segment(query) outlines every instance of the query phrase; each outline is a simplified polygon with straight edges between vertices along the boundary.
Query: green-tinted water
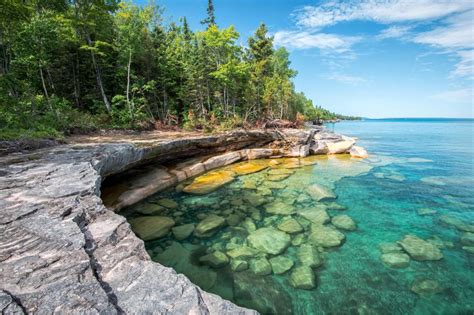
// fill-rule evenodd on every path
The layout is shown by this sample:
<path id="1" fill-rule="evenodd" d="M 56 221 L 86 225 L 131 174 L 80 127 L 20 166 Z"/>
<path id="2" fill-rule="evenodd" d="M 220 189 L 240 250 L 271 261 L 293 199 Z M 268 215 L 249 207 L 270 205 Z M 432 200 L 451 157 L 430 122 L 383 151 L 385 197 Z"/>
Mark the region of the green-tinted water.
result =
<path id="1" fill-rule="evenodd" d="M 445 123 L 421 125 L 415 122 L 400 126 L 393 123 L 366 123 L 340 125 L 343 133 L 357 136 L 372 155 L 368 160 L 355 160 L 348 157 L 310 157 L 299 162 L 279 159 L 280 165 L 270 165 L 260 172 L 236 177 L 234 181 L 209 194 L 197 196 L 173 190 L 158 194 L 124 212 L 131 222 L 144 213 L 169 217 L 175 221 L 175 227 L 191 223 L 195 225 L 208 218 L 209 233 L 195 232 L 181 241 L 190 231 L 187 226 L 176 234 L 170 232 L 161 238 L 147 241 L 146 246 L 153 259 L 186 275 L 205 290 L 215 293 L 240 305 L 256 309 L 261 312 L 286 314 L 355 313 L 471 314 L 474 310 L 474 272 L 473 235 L 466 231 L 474 232 L 472 136 L 472 124 Z M 442 253 L 442 259 L 422 261 L 411 259 L 400 264 L 398 269 L 382 263 L 380 245 L 402 240 L 408 233 L 427 241 L 414 248 L 424 257 L 437 251 Z M 355 232 L 337 228 L 346 237 L 340 246 L 334 246 L 334 237 L 328 240 L 326 227 L 333 225 L 324 216 L 324 210 L 331 218 L 347 214 L 357 225 Z M 312 276 L 300 266 L 308 265 L 308 260 L 302 259 L 301 249 L 310 246 L 310 256 L 322 259 L 322 265 L 314 264 L 310 270 L 315 276 L 315 288 L 302 289 Z M 324 187 L 338 197 L 334 201 L 327 192 L 327 198 L 317 202 L 324 193 L 314 191 L 314 187 Z M 273 235 L 254 237 L 255 229 L 266 228 Z M 269 266 L 263 257 L 274 263 L 273 272 L 266 275 Z M 282 227 L 281 223 L 290 218 L 297 221 Z M 213 252 L 217 254 L 209 261 L 201 258 Z M 248 254 L 235 259 L 236 254 L 245 250 Z M 278 267 L 273 257 L 289 258 L 281 260 Z M 170 198 L 177 204 L 166 202 L 162 198 Z M 276 232 L 278 227 L 292 233 Z M 277 276 L 274 271 L 289 269 Z M 293 173 L 288 177 L 277 175 Z M 256 251 L 245 245 L 257 247 Z"/>

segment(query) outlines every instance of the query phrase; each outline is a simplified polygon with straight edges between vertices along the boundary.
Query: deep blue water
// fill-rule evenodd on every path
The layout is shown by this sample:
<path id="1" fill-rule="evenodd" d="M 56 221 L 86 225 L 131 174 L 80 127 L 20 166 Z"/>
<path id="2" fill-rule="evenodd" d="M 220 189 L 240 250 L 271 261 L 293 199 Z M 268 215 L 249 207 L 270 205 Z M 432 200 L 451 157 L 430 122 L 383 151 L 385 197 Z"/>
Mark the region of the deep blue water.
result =
<path id="1" fill-rule="evenodd" d="M 171 236 L 145 243 L 154 259 L 185 274 L 208 291 L 216 293 L 240 305 L 257 309 L 262 312 L 305 314 L 474 314 L 474 254 L 462 248 L 460 238 L 463 232 L 452 226 L 440 222 L 440 217 L 446 214 L 467 224 L 474 224 L 474 124 L 472 120 L 398 120 L 343 121 L 329 127 L 342 134 L 359 138 L 358 143 L 369 151 L 369 159 L 357 160 L 346 157 L 326 157 L 308 158 L 318 164 L 298 168 L 295 173 L 283 181 L 285 188 L 271 188 L 271 194 L 264 196 L 269 202 L 279 200 L 286 202 L 303 194 L 305 187 L 316 182 L 333 189 L 337 196 L 337 202 L 348 210 L 327 210 L 331 217 L 342 213 L 351 217 L 357 224 L 357 231 L 343 232 L 347 238 L 342 246 L 323 250 L 324 265 L 314 270 L 318 285 L 312 290 L 295 289 L 288 282 L 288 273 L 281 275 L 254 276 L 250 271 L 232 272 L 228 266 L 215 270 L 199 263 L 199 257 L 216 249 L 225 252 L 229 243 L 243 245 L 246 235 L 240 227 L 224 227 L 210 238 L 204 239 L 193 237 L 178 242 Z M 175 218 L 180 224 L 198 222 L 198 214 L 214 214 L 224 216 L 234 213 L 248 215 L 249 206 L 242 199 L 248 191 L 244 184 L 252 181 L 260 189 L 269 185 L 265 178 L 267 170 L 244 176 L 212 193 L 198 197 L 172 190 L 152 196 L 147 202 L 152 203 L 163 197 L 173 198 L 179 205 L 180 214 L 176 217 L 171 210 L 164 213 Z M 443 259 L 436 261 L 418 261 L 411 259 L 408 267 L 399 269 L 387 267 L 380 260 L 379 244 L 397 242 L 408 234 L 440 243 Z M 264 207 L 258 206 L 262 219 L 252 218 L 257 227 L 277 225 L 281 218 L 266 213 Z M 426 279 L 436 283 L 437 288 L 420 293 L 412 289 L 415 284 Z M 312 209 L 319 203 L 312 201 L 292 204 L 298 210 Z M 284 254 L 298 263 L 295 253 L 297 246 L 290 246 Z M 436 211 L 433 215 L 419 215 L 418 210 L 425 208 Z M 131 209 L 127 215 L 132 218 L 138 215 Z"/>

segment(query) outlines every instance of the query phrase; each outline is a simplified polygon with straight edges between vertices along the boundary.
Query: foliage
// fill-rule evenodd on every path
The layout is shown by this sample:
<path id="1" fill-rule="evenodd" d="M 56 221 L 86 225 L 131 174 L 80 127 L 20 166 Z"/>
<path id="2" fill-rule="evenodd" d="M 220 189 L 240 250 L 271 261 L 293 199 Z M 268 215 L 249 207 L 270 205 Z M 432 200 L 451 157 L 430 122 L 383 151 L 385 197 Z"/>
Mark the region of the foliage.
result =
<path id="1" fill-rule="evenodd" d="M 289 53 L 284 47 L 276 49 L 264 23 L 260 25 L 245 47 L 239 43 L 240 36 L 233 26 L 221 29 L 216 25 L 214 2 L 209 0 L 205 30 L 193 32 L 184 17 L 177 23 L 164 24 L 161 17 L 162 8 L 154 5 L 142 6 L 116 0 L 36 0 L 14 1 L 4 1 L 0 15 L 0 128 L 2 137 L 26 136 L 33 137 L 41 135 L 55 137 L 74 130 L 92 130 L 96 128 L 147 128 L 154 125 L 180 125 L 187 129 L 199 129 L 209 132 L 250 125 L 257 121 L 276 119 L 333 119 L 339 116 L 316 106 L 301 93 L 296 93 L 292 79 L 297 75 L 291 68 Z"/>

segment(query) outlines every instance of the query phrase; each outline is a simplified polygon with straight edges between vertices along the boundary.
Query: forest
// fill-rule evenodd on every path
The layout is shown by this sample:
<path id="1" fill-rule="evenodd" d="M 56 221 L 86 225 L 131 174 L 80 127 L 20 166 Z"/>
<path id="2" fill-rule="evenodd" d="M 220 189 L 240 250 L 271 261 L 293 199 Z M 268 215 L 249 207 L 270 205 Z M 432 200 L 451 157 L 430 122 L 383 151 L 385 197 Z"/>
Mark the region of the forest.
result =
<path id="1" fill-rule="evenodd" d="M 185 17 L 166 25 L 163 21 L 164 9 L 156 5 L 139 6 L 132 3 L 114 0 L 2 0 L 0 7 L 0 138 L 5 139 L 45 137 L 60 137 L 68 133 L 93 131 L 99 128 L 112 129 L 134 129 L 141 130 L 172 127 L 188 130 L 200 129 L 209 132 L 244 126 L 254 126 L 270 120 L 281 119 L 295 121 L 346 118 L 314 105 L 303 93 L 295 91 L 293 79 L 298 73 L 290 67 L 289 52 L 283 47 L 275 47 L 266 25 L 262 23 L 246 43 L 242 43 L 238 32 L 233 26 L 221 27 L 217 25 L 213 1 L 209 0 L 207 12 L 203 12 L 202 31 L 192 31 Z"/>

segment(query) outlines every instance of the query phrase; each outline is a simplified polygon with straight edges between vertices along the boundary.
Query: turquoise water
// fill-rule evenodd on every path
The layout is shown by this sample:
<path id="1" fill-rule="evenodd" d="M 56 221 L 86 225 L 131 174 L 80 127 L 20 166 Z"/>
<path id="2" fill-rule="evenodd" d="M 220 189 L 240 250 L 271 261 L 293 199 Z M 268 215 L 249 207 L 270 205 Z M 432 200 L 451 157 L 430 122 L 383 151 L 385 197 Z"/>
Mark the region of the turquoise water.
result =
<path id="1" fill-rule="evenodd" d="M 160 215 L 172 217 L 178 225 L 199 222 L 205 215 L 214 214 L 225 218 L 232 214 L 238 217 L 236 226 L 222 226 L 209 238 L 189 237 L 178 242 L 171 233 L 159 239 L 145 242 L 152 258 L 185 274 L 198 285 L 240 305 L 256 309 L 263 313 L 302 314 L 472 314 L 474 310 L 474 254 L 463 248 L 460 239 L 464 232 L 439 220 L 446 214 L 467 224 L 474 224 L 474 121 L 444 120 L 407 120 L 344 122 L 329 127 L 339 133 L 360 138 L 358 144 L 369 150 L 369 160 L 355 160 L 348 157 L 313 157 L 301 160 L 306 166 L 291 168 L 295 173 L 273 185 L 267 179 L 270 168 L 248 175 L 237 177 L 234 181 L 207 195 L 197 196 L 171 190 L 161 193 L 126 211 L 125 215 L 131 219 L 143 215 L 136 212 L 145 205 L 156 205 L 161 198 L 169 198 L 177 202 L 177 209 L 161 208 Z M 292 244 L 281 254 L 295 261 L 293 269 L 281 275 L 256 276 L 251 270 L 232 271 L 229 264 L 216 269 L 200 262 L 199 258 L 216 250 L 226 253 L 230 250 L 245 244 L 248 233 L 241 223 L 250 218 L 258 228 L 278 225 L 286 217 L 296 218 L 306 229 L 300 233 L 304 239 L 310 235 L 311 228 L 297 213 L 285 216 L 266 213 L 265 204 L 251 207 L 244 197 L 250 194 L 260 195 L 267 204 L 278 201 L 294 207 L 297 212 L 324 206 L 331 217 L 342 214 L 350 216 L 357 224 L 356 231 L 343 231 L 346 239 L 341 246 L 328 248 L 316 247 L 324 261 L 323 266 L 313 269 L 316 279 L 316 287 L 309 290 L 297 289 L 290 284 L 290 273 L 300 264 L 296 255 L 299 244 Z M 398 269 L 385 266 L 380 259 L 379 244 L 399 242 L 408 233 L 437 244 L 444 257 L 438 261 L 417 261 L 411 258 L 408 267 Z M 300 198 L 311 184 L 322 184 L 337 195 L 336 203 L 343 206 L 347 210 L 331 210 L 331 202 Z M 437 288 L 421 290 L 413 289 L 416 284 L 429 279 Z M 437 212 L 430 215 L 420 215 L 417 211 L 423 207 Z M 290 161 L 273 168 L 284 168 L 296 162 Z"/>

